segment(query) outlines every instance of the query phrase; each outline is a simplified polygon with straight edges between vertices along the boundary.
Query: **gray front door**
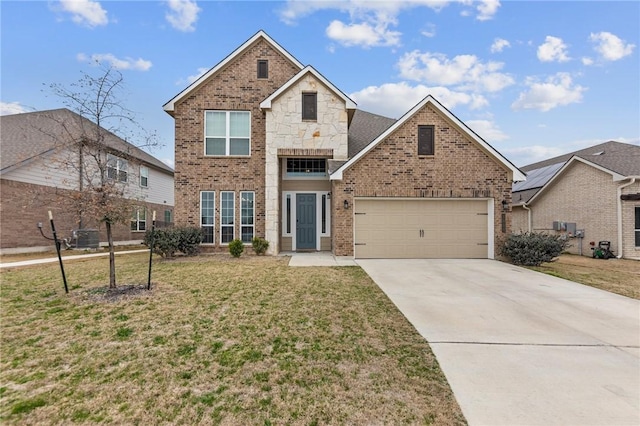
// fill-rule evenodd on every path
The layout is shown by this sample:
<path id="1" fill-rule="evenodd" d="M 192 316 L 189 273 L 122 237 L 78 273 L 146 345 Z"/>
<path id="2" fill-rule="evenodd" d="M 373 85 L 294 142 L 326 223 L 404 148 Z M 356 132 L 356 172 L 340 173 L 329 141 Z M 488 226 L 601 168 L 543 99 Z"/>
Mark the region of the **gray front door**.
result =
<path id="1" fill-rule="evenodd" d="M 297 194 L 296 199 L 296 250 L 316 250 L 316 194 Z"/>

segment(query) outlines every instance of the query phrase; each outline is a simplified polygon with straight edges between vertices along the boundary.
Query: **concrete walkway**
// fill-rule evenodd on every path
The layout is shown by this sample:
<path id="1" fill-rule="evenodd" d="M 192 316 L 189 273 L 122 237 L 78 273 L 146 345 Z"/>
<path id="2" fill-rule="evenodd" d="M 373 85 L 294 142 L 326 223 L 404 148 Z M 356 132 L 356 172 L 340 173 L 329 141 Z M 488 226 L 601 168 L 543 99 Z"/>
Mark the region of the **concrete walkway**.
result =
<path id="1" fill-rule="evenodd" d="M 486 260 L 358 260 L 357 262 L 382 289 L 430 345 L 470 425 L 640 425 L 640 301 L 496 261 Z"/>
<path id="2" fill-rule="evenodd" d="M 335 256 L 329 252 L 311 252 L 307 253 L 289 252 L 284 252 L 279 255 L 287 256 L 291 256 L 289 263 L 290 267 L 328 266 L 357 266 L 357 264 L 352 257 L 345 257 Z"/>
<path id="3" fill-rule="evenodd" d="M 21 261 L 2 263 L 0 263 L 0 269 L 16 267 L 22 267 L 26 266 L 50 263 L 58 262 L 58 257 L 54 253 L 54 256 L 45 258 L 33 259 Z M 63 263 L 70 260 L 84 259 L 88 258 L 109 256 L 108 252 L 104 253 L 96 253 L 77 255 L 62 256 Z M 116 255 L 125 254 L 131 254 L 135 253 L 148 252 L 148 248 L 143 250 L 137 250 L 119 251 L 115 252 Z"/>

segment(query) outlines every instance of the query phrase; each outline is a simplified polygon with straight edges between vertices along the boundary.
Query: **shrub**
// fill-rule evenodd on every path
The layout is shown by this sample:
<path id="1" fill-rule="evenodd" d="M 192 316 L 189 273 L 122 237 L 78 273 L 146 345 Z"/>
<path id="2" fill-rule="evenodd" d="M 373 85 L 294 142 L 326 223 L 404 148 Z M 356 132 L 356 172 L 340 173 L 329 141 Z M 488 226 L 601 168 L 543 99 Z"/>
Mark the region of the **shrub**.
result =
<path id="1" fill-rule="evenodd" d="M 236 258 L 240 257 L 244 250 L 244 246 L 243 242 L 239 239 L 235 239 L 229 243 L 229 251 L 232 256 Z"/>
<path id="2" fill-rule="evenodd" d="M 532 266 L 538 266 L 544 262 L 550 262 L 556 257 L 560 255 L 568 246 L 567 242 L 562 235 L 551 235 L 540 233 L 530 232 L 532 233 L 514 234 L 510 235 L 502 247 L 501 251 L 503 255 L 509 258 L 511 262 L 517 265 Z"/>
<path id="3" fill-rule="evenodd" d="M 181 228 L 175 228 L 157 229 L 153 231 L 148 230 L 145 235 L 144 239 L 144 243 L 148 248 L 151 242 L 151 238 L 153 235 L 153 252 L 164 257 L 171 257 L 175 256 L 176 252 L 180 252 L 188 256 L 192 256 L 198 254 L 200 250 L 200 244 L 202 240 L 202 233 L 200 228 L 190 227 L 183 227 Z"/>
<path id="4" fill-rule="evenodd" d="M 252 240 L 252 246 L 256 254 L 261 255 L 265 253 L 269 246 L 269 242 L 263 238 L 259 237 L 254 237 Z"/>

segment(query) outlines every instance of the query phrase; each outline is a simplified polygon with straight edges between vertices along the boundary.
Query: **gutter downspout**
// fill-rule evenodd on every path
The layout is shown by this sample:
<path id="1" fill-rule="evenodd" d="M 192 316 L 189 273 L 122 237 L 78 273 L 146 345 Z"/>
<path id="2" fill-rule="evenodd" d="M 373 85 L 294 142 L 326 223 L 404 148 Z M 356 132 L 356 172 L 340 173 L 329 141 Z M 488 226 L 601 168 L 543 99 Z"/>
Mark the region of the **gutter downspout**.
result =
<path id="1" fill-rule="evenodd" d="M 630 176 L 625 179 L 631 179 L 631 181 L 627 183 L 620 185 L 617 189 L 617 210 L 618 242 L 618 246 L 619 255 L 616 257 L 619 259 L 623 257 L 623 246 L 622 217 L 622 202 L 621 197 L 622 193 L 622 189 L 635 183 L 636 179 L 640 178 L 640 176 Z"/>
<path id="2" fill-rule="evenodd" d="M 527 219 L 528 230 L 529 234 L 532 230 L 532 212 L 530 208 L 529 207 L 528 208 L 526 203 L 523 203 L 522 206 L 528 213 L 528 221 Z"/>

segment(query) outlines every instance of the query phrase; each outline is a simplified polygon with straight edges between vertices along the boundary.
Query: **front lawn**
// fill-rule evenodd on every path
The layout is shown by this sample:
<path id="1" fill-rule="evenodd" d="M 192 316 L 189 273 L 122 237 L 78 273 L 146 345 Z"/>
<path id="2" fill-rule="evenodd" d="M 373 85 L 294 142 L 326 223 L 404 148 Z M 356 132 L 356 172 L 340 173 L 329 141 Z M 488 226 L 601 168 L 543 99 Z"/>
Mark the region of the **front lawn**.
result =
<path id="1" fill-rule="evenodd" d="M 57 263 L 1 272 L 0 421 L 4 424 L 112 423 L 117 424 L 412 424 L 465 424 L 465 420 L 427 343 L 360 268 L 288 268 L 288 258 L 206 256 L 174 261 L 154 261 L 153 290 L 108 297 L 103 288 L 108 281 L 106 257 L 66 263 L 71 294 L 65 296 Z M 116 261 L 120 286 L 146 283 L 148 254 L 119 256 Z"/>

